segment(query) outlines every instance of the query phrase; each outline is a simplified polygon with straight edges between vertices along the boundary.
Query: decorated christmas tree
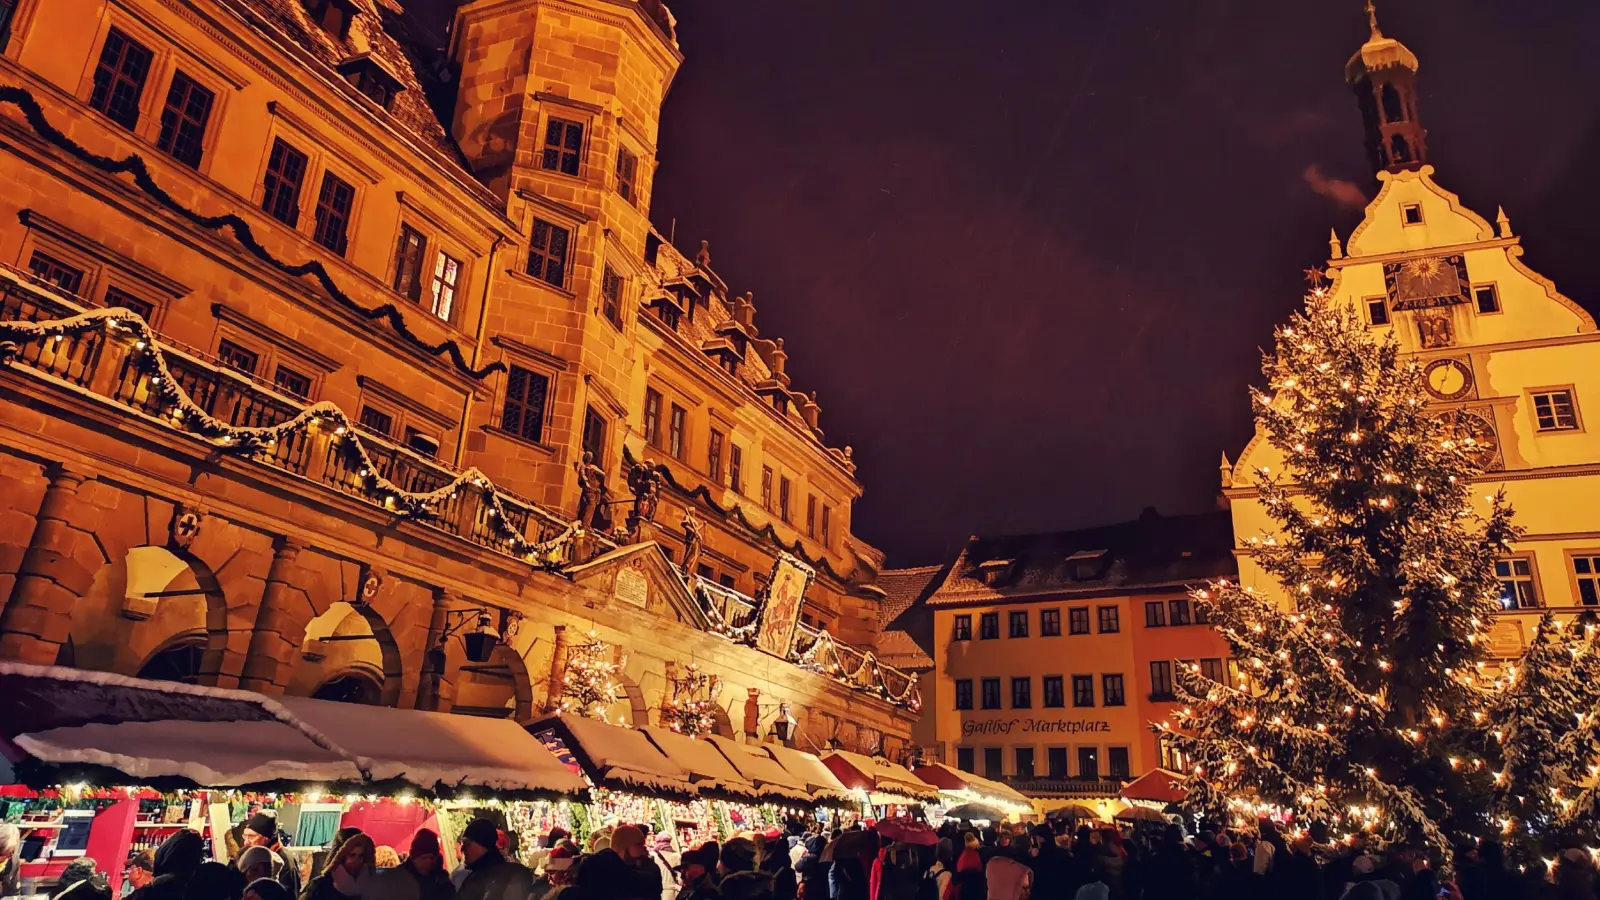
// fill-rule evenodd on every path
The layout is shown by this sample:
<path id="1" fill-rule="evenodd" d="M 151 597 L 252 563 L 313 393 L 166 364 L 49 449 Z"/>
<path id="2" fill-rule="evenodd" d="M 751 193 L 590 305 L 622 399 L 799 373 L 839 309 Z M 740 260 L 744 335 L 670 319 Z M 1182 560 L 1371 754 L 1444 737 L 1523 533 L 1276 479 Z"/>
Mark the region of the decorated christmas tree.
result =
<path id="1" fill-rule="evenodd" d="M 711 696 L 715 689 L 715 677 L 702 672 L 696 663 L 690 663 L 681 670 L 680 674 L 672 678 L 669 693 L 663 704 L 661 718 L 662 724 L 674 731 L 692 737 L 710 733 L 716 728 Z"/>
<path id="2" fill-rule="evenodd" d="M 609 644 L 599 639 L 598 633 L 591 631 L 585 635 L 585 642 L 572 646 L 569 650 L 562 682 L 562 693 L 559 708 L 561 712 L 575 712 L 586 717 L 604 719 L 610 706 L 623 698 L 623 689 L 616 676 L 621 664 L 615 657 Z"/>
<path id="3" fill-rule="evenodd" d="M 1481 669 L 1499 592 L 1493 565 L 1514 535 L 1508 505 L 1496 497 L 1474 512 L 1475 438 L 1455 432 L 1450 419 L 1425 406 L 1420 364 L 1402 354 L 1392 336 L 1377 342 L 1352 310 L 1331 304 L 1319 286 L 1308 299 L 1306 310 L 1276 332 L 1276 349 L 1263 360 L 1268 389 L 1251 392 L 1258 429 L 1285 460 L 1286 470 L 1252 472 L 1273 529 L 1247 540 L 1245 550 L 1282 589 L 1272 591 L 1222 581 L 1193 594 L 1231 646 L 1239 670 L 1228 684 L 1203 678 L 1197 665 L 1177 676 L 1181 710 L 1157 727 L 1192 761 L 1187 784 L 1194 802 L 1234 820 L 1268 807 L 1291 813 L 1298 824 L 1322 820 L 1336 835 L 1363 828 L 1448 848 L 1455 837 L 1486 830 L 1490 773 L 1483 755 L 1467 753 L 1491 692 Z"/>

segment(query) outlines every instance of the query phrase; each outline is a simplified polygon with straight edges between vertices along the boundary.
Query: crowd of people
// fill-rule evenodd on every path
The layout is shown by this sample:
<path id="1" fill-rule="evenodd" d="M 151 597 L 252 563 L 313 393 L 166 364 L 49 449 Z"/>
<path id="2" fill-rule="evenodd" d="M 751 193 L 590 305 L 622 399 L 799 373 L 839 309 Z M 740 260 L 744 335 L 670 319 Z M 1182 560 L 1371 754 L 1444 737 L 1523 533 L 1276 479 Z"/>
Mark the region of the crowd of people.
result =
<path id="1" fill-rule="evenodd" d="M 420 829 L 402 854 L 354 828 L 344 829 L 313 859 L 306 883 L 277 842 L 271 817 L 257 816 L 235 831 L 230 865 L 207 860 L 201 835 L 184 829 L 130 863 L 131 900 L 711 900 L 1261 900 L 1597 900 L 1595 861 L 1583 847 L 1559 849 L 1533 871 L 1508 865 L 1500 844 L 1489 842 L 1456 848 L 1448 878 L 1439 876 L 1441 861 L 1409 846 L 1391 844 L 1380 850 L 1360 837 L 1319 845 L 1307 836 L 1287 838 L 1266 821 L 1248 832 L 1202 831 L 1188 839 L 1177 825 L 1132 831 L 1053 822 L 978 830 L 951 824 L 913 836 L 860 824 L 825 832 L 797 823 L 674 852 L 672 837 L 632 824 L 605 826 L 580 844 L 559 828 L 543 838 L 533 870 L 507 854 L 507 835 L 487 818 L 467 823 L 459 840 L 461 865 L 449 872 L 436 832 Z M 105 877 L 87 857 L 66 867 L 51 900 L 111 900 Z M 0 897 L 16 871 L 5 851 L 9 833 L 0 825 Z"/>

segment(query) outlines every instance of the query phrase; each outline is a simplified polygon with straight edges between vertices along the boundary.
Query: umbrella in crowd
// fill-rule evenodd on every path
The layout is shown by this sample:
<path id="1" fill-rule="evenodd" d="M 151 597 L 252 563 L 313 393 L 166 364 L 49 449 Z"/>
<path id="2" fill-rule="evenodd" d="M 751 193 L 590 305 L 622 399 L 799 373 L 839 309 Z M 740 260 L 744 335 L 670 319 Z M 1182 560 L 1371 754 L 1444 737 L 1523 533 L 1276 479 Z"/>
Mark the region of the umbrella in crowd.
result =
<path id="1" fill-rule="evenodd" d="M 863 830 L 859 831 L 846 831 L 826 846 L 820 861 L 829 862 L 867 855 L 876 855 L 879 845 L 877 833 L 873 831 Z"/>
<path id="2" fill-rule="evenodd" d="M 1167 818 L 1158 811 L 1146 807 L 1136 806 L 1131 806 L 1115 814 L 1115 818 L 1120 820 L 1138 822 L 1167 823 Z"/>
<path id="3" fill-rule="evenodd" d="M 1091 807 L 1074 803 L 1070 803 L 1062 807 L 1049 811 L 1047 818 L 1052 820 L 1067 819 L 1080 819 L 1097 820 L 1101 818 L 1099 813 Z"/>
<path id="4" fill-rule="evenodd" d="M 896 817 L 879 821 L 876 827 L 878 834 L 882 837 L 908 844 L 933 846 L 938 843 L 939 837 L 932 827 L 925 822 L 905 817 Z"/>
<path id="5" fill-rule="evenodd" d="M 953 807 L 944 813 L 946 818 L 968 821 L 976 820 L 1001 821 L 1005 820 L 1005 814 L 997 808 L 980 803 L 972 802 Z"/>

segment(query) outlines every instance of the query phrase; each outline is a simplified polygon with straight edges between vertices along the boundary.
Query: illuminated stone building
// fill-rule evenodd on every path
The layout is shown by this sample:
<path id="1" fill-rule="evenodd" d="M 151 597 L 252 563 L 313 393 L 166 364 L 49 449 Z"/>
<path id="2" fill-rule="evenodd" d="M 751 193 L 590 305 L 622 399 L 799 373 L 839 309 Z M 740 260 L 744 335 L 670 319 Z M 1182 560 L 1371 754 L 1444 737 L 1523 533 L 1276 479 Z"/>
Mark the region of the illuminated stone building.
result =
<path id="1" fill-rule="evenodd" d="M 750 295 L 733 296 L 701 253 L 679 254 L 648 223 L 661 103 L 682 60 L 670 11 L 658 0 L 477 0 L 433 3 L 424 22 L 393 0 L 5 0 L 0 18 L 0 318 L 45 323 L 0 338 L 0 657 L 273 691 L 525 718 L 545 707 L 567 651 L 590 630 L 626 652 L 624 720 L 652 722 L 687 663 L 713 675 L 721 731 L 898 754 L 908 740 L 918 688 L 865 650 L 876 639 L 881 553 L 851 534 L 851 506 L 862 490 L 849 452 L 824 443 L 816 398 L 791 386 L 783 342 L 759 332 Z M 747 645 L 765 580 L 782 557 L 813 573 L 793 645 L 770 655 Z M 502 638 L 488 662 L 465 660 L 461 634 L 479 629 L 479 613 Z"/>
<path id="2" fill-rule="evenodd" d="M 1221 673 L 1229 665 L 1227 645 L 1190 604 L 1187 588 L 1235 574 L 1232 533 L 1227 512 L 1164 517 L 1148 509 L 1135 521 L 1067 532 L 971 539 L 948 566 L 937 568 L 918 604 L 895 622 L 927 643 L 934 666 L 924 685 L 925 723 L 931 720 L 931 741 L 917 730 L 923 755 L 989 778 L 1003 778 L 1025 793 L 1040 798 L 1110 798 L 1126 782 L 1175 761 L 1159 746 L 1148 725 L 1167 716 L 1172 704 L 1173 667 L 1182 660 Z M 882 583 L 893 582 L 916 570 L 890 570 Z"/>
<path id="3" fill-rule="evenodd" d="M 1600 605 L 1600 531 L 1593 511 L 1600 496 L 1600 439 L 1589 432 L 1589 417 L 1600 394 L 1600 333 L 1589 313 L 1522 262 L 1523 247 L 1503 209 L 1492 221 L 1463 206 L 1458 198 L 1435 181 L 1415 90 L 1419 59 L 1403 43 L 1382 34 L 1374 17 L 1368 39 L 1346 65 L 1345 76 L 1357 95 L 1379 187 L 1360 224 L 1345 238 L 1332 234 L 1327 270 L 1333 300 L 1355 307 L 1376 334 L 1394 334 L 1403 351 L 1423 362 L 1429 402 L 1452 423 L 1459 437 L 1475 440 L 1485 472 L 1479 479 L 1480 498 L 1504 489 L 1525 534 L 1499 566 L 1504 611 L 1491 633 L 1495 655 L 1519 657 L 1539 617 L 1548 610 L 1563 618 Z M 1282 456 L 1258 433 L 1232 467 L 1224 458 L 1223 477 L 1240 545 L 1272 528 L 1254 484 L 1257 471 L 1283 466 Z M 1241 583 L 1281 596 L 1280 587 L 1246 554 L 1240 560 Z"/>

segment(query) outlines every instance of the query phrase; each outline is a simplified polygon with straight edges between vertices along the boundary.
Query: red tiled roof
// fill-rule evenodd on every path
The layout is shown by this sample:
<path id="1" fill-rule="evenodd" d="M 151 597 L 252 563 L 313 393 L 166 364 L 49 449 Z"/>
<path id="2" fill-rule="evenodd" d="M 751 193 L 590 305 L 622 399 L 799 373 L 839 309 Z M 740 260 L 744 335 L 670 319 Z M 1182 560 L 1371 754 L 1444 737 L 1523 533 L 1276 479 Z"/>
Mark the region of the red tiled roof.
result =
<path id="1" fill-rule="evenodd" d="M 932 667 L 935 663 L 915 642 L 907 632 L 898 630 L 879 631 L 877 640 L 876 653 L 881 661 L 898 668 L 912 670 Z"/>
<path id="2" fill-rule="evenodd" d="M 886 628 L 922 596 L 943 566 L 935 565 L 912 568 L 884 570 L 879 574 L 877 584 L 886 594 L 880 603 L 878 613 L 879 629 Z"/>

